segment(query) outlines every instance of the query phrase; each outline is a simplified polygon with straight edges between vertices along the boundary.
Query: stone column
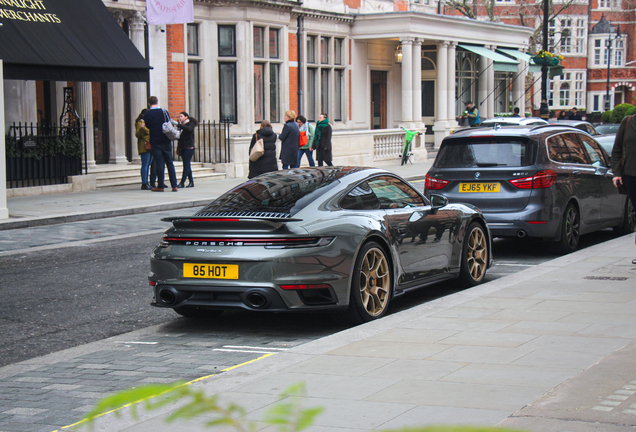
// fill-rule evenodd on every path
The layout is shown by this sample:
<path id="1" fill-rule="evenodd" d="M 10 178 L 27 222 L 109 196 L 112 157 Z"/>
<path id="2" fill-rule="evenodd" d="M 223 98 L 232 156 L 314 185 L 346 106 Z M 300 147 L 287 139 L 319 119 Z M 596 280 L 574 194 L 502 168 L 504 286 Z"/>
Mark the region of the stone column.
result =
<path id="1" fill-rule="evenodd" d="M 109 163 L 122 164 L 127 164 L 128 162 L 126 155 L 125 140 L 125 125 L 123 113 L 124 111 L 124 94 L 123 83 L 118 82 L 116 83 L 107 83 L 108 93 L 108 112 L 109 150 L 110 156 Z"/>
<path id="2" fill-rule="evenodd" d="M 413 91 L 412 87 L 413 59 L 413 38 L 406 38 L 400 41 L 402 45 L 402 123 L 401 125 L 405 127 L 411 127 L 410 124 L 413 120 Z"/>
<path id="3" fill-rule="evenodd" d="M 488 69 L 488 76 L 487 89 L 488 93 L 487 102 L 487 117 L 481 116 L 482 120 L 488 117 L 493 117 L 495 114 L 495 78 L 494 65 L 492 60 L 488 59 L 488 63 L 490 67 Z M 494 50 L 495 46 L 486 46 L 486 48 Z"/>
<path id="4" fill-rule="evenodd" d="M 436 104 L 436 119 L 433 128 L 435 139 L 435 149 L 440 147 L 442 139 L 449 134 L 448 111 L 448 105 L 447 101 L 448 97 L 448 41 L 442 41 L 438 43 L 437 60 Z"/>
<path id="5" fill-rule="evenodd" d="M 423 128 L 422 117 L 422 110 L 421 69 L 422 62 L 421 55 L 421 51 L 422 39 L 415 39 L 413 46 L 413 67 L 412 72 L 413 116 L 413 120 L 415 124 L 415 128 L 419 129 Z"/>
<path id="6" fill-rule="evenodd" d="M 458 125 L 456 119 L 457 115 L 456 86 L 457 79 L 456 74 L 456 50 L 457 42 L 450 42 L 448 49 L 448 112 L 447 117 L 449 120 L 450 127 L 457 127 Z"/>
<path id="7" fill-rule="evenodd" d="M 526 62 L 519 60 L 518 70 L 513 76 L 514 81 L 513 84 L 512 102 L 513 108 L 518 107 L 520 110 L 520 116 L 524 118 L 525 108 L 525 99 L 524 95 L 525 89 L 525 80 L 527 68 L 526 67 Z"/>
<path id="8" fill-rule="evenodd" d="M 486 100 L 488 93 L 488 81 L 489 77 L 488 73 L 489 65 L 489 59 L 486 57 L 480 56 L 478 62 L 479 60 L 479 81 L 478 90 L 476 98 L 473 102 L 479 111 L 481 119 L 487 118 L 487 105 Z"/>
<path id="9" fill-rule="evenodd" d="M 132 82 L 130 86 L 131 112 L 131 123 L 134 129 L 128 132 L 132 134 L 132 162 L 140 161 L 140 157 L 137 151 L 137 138 L 134 136 L 135 132 L 134 128 L 135 120 L 143 108 L 147 108 L 147 91 L 145 82 Z M 143 18 L 139 12 L 135 12 L 134 16 L 129 19 L 130 39 L 142 55 L 145 56 L 144 27 L 144 23 Z"/>
<path id="10" fill-rule="evenodd" d="M 86 153 L 88 167 L 92 167 L 96 166 L 95 160 L 94 141 L 93 107 L 92 92 L 92 84 L 89 82 L 75 82 L 75 107 L 81 122 L 84 120 L 86 121 Z"/>

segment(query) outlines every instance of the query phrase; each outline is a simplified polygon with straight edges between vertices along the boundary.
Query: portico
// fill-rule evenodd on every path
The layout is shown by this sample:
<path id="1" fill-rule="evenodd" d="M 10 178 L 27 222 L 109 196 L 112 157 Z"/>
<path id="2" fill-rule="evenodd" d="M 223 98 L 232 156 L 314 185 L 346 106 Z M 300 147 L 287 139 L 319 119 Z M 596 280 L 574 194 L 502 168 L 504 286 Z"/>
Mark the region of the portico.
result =
<path id="1" fill-rule="evenodd" d="M 420 130 L 432 125 L 427 132 L 427 142 L 433 142 L 437 148 L 442 139 L 458 126 L 456 118 L 464 108 L 463 101 L 472 100 L 483 118 L 492 117 L 497 112 L 510 112 L 513 105 L 523 107 L 523 85 L 527 68 L 522 55 L 510 55 L 526 51 L 531 30 L 523 27 L 484 22 L 455 17 L 410 12 L 357 15 L 352 28 L 352 64 L 354 71 L 368 70 L 367 77 L 358 77 L 352 84 L 353 128 L 401 127 Z M 373 71 L 386 71 L 386 94 L 386 125 L 376 124 L 364 113 L 382 111 L 377 109 L 378 99 L 374 98 L 373 85 L 377 84 L 377 74 L 372 85 L 370 77 Z M 396 62 L 394 52 L 401 49 L 401 63 Z"/>

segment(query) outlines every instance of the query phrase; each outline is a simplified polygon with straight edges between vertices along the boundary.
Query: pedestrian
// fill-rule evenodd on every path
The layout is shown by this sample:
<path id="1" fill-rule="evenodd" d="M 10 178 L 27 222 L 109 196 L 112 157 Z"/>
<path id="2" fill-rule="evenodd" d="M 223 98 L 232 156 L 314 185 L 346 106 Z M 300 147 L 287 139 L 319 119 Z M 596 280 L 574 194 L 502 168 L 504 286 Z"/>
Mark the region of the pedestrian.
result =
<path id="1" fill-rule="evenodd" d="M 626 116 L 622 121 L 617 132 L 611 156 L 611 167 L 614 174 L 613 181 L 617 188 L 620 184 L 624 184 L 628 192 L 628 198 L 631 200 L 632 206 L 636 205 L 636 119 L 632 116 Z M 636 257 L 631 263 L 636 265 Z"/>
<path id="2" fill-rule="evenodd" d="M 519 118 L 520 118 L 520 109 L 517 107 L 516 106 L 513 110 L 513 115 L 510 117 Z"/>
<path id="3" fill-rule="evenodd" d="M 149 170 L 152 159 L 152 155 L 150 149 L 150 143 L 149 130 L 145 127 L 145 123 L 143 119 L 144 115 L 149 109 L 144 108 L 135 120 L 136 136 L 138 140 L 137 144 L 138 146 L 138 153 L 141 159 L 141 190 L 150 190 L 151 188 L 148 182 Z"/>
<path id="4" fill-rule="evenodd" d="M 302 156 L 306 155 L 310 167 L 314 167 L 315 163 L 312 155 L 315 131 L 315 129 L 307 120 L 304 116 L 300 115 L 296 119 L 296 123 L 298 124 L 300 132 L 299 143 L 298 157 L 296 166 L 299 167 L 301 162 Z"/>
<path id="5" fill-rule="evenodd" d="M 277 136 L 274 132 L 271 123 L 266 120 L 261 122 L 260 128 L 253 136 L 249 148 L 248 154 L 250 153 L 257 140 L 262 138 L 264 145 L 264 153 L 258 160 L 249 162 L 249 170 L 248 179 L 250 179 L 265 173 L 270 172 L 278 171 L 278 164 L 276 158 L 276 144 Z"/>
<path id="6" fill-rule="evenodd" d="M 181 158 L 183 162 L 183 170 L 181 180 L 177 187 L 181 188 L 187 187 L 189 188 L 194 186 L 193 176 L 191 166 L 191 160 L 194 154 L 195 148 L 194 131 L 199 122 L 194 117 L 190 117 L 187 112 L 180 112 L 178 120 L 179 122 L 177 126 L 182 131 L 178 141 L 177 153 Z M 188 185 L 184 186 L 186 177 L 189 181 Z"/>
<path id="7" fill-rule="evenodd" d="M 315 129 L 314 146 L 316 148 L 317 154 L 318 166 L 323 166 L 323 162 L 328 166 L 333 166 L 332 159 L 332 130 L 327 114 L 324 113 L 319 115 L 319 120 L 316 125 Z"/>
<path id="8" fill-rule="evenodd" d="M 561 111 L 558 116 L 557 119 L 558 120 L 564 120 L 568 119 L 566 117 L 565 111 Z"/>
<path id="9" fill-rule="evenodd" d="M 164 135 L 162 126 L 165 122 L 170 121 L 169 113 L 165 110 L 159 107 L 159 102 L 157 96 L 151 96 L 148 100 L 149 109 L 144 115 L 144 120 L 149 132 L 152 153 L 155 160 L 155 165 L 158 183 L 157 187 L 150 189 L 154 192 L 164 192 L 164 176 L 165 167 L 167 166 L 171 186 L 173 192 L 178 192 L 176 175 L 172 155 L 172 143 L 168 137 Z"/>
<path id="10" fill-rule="evenodd" d="M 582 115 L 579 113 L 578 112 L 576 107 L 573 107 L 569 116 L 569 119 L 572 120 L 582 120 Z"/>
<path id="11" fill-rule="evenodd" d="M 475 127 L 480 126 L 481 122 L 478 109 L 473 105 L 472 101 L 468 101 L 464 102 L 466 109 L 463 115 L 459 118 L 467 118 L 469 123 L 469 127 Z"/>
<path id="12" fill-rule="evenodd" d="M 278 138 L 281 140 L 281 147 L 280 158 L 282 162 L 283 169 L 293 168 L 297 168 L 299 137 L 299 129 L 298 125 L 295 121 L 296 117 L 296 113 L 291 110 L 287 110 L 284 115 L 285 124 L 281 133 Z"/>

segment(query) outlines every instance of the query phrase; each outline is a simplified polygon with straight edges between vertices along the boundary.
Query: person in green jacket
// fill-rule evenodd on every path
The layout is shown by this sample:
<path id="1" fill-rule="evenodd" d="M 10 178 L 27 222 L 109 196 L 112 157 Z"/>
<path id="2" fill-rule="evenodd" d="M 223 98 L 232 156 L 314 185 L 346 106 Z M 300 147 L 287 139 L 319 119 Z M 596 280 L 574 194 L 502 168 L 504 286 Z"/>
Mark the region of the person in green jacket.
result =
<path id="1" fill-rule="evenodd" d="M 315 134 L 315 130 L 314 126 L 307 122 L 307 120 L 304 116 L 300 115 L 296 117 L 296 121 L 299 126 L 300 132 L 298 158 L 297 165 L 299 168 L 303 154 L 307 156 L 308 162 L 310 167 L 314 167 L 315 164 L 312 153 Z"/>
<path id="2" fill-rule="evenodd" d="M 141 190 L 150 190 L 151 188 L 148 181 L 149 170 L 152 160 L 152 154 L 149 147 L 149 130 L 145 127 L 145 123 L 143 119 L 144 114 L 149 109 L 143 109 L 140 113 L 135 122 L 136 131 L 135 135 L 138 139 L 137 146 L 138 144 L 138 153 L 141 159 Z"/>

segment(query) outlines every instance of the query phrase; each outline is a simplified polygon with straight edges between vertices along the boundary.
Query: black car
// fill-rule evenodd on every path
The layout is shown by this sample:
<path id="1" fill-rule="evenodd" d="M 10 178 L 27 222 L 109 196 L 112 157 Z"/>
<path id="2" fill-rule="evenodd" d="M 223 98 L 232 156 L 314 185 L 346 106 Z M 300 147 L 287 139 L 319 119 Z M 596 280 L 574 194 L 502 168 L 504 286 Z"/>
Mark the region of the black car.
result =
<path id="1" fill-rule="evenodd" d="M 386 314 L 390 300 L 410 290 L 456 277 L 469 287 L 483 282 L 488 267 L 491 263 L 490 234 L 481 213 L 471 206 L 449 203 L 445 197 L 433 195 L 429 201 L 407 182 L 390 172 L 381 169 L 354 167 L 317 167 L 286 170 L 261 175 L 235 187 L 192 216 L 168 219 L 172 224 L 152 254 L 149 281 L 153 289 L 153 306 L 172 308 L 184 316 L 214 316 L 226 309 L 241 309 L 257 311 L 310 311 L 347 310 L 354 321 L 363 322 L 379 318 Z"/>
<path id="2" fill-rule="evenodd" d="M 619 195 L 612 182 L 613 175 L 608 154 L 590 135 L 574 128 L 557 125 L 528 127 L 484 128 L 461 131 L 446 137 L 443 141 L 432 168 L 427 173 L 425 183 L 425 195 L 442 194 L 452 202 L 466 202 L 474 205 L 482 211 L 494 237 L 535 237 L 553 241 L 557 250 L 564 253 L 577 249 L 580 235 L 610 227 L 621 233 L 634 232 L 633 207 L 625 195 Z"/>

